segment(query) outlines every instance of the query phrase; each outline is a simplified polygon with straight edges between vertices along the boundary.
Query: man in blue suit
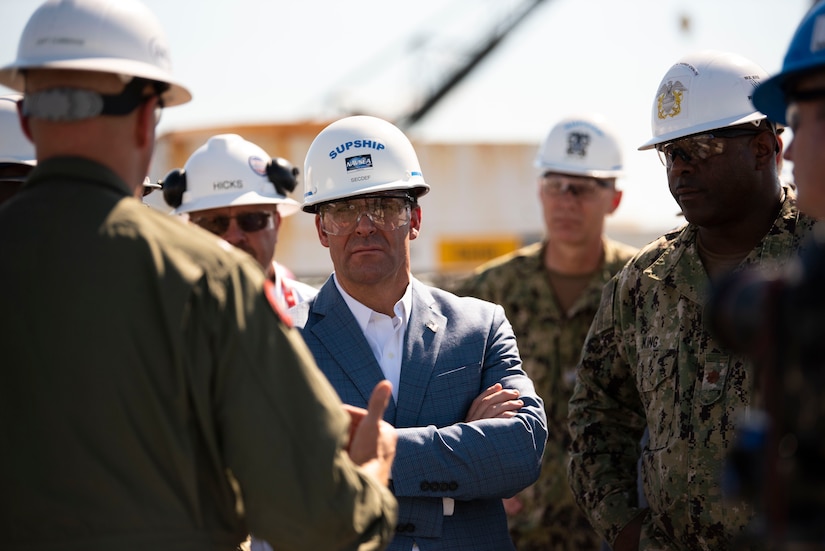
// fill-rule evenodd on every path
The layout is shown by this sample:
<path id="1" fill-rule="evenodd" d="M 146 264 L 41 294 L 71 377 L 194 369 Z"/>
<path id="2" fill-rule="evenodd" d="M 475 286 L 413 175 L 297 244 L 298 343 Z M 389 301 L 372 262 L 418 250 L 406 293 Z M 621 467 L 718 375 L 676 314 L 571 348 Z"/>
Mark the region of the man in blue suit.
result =
<path id="1" fill-rule="evenodd" d="M 317 136 L 306 155 L 304 211 L 314 213 L 320 243 L 329 249 L 335 271 L 315 298 L 290 310 L 319 366 L 345 403 L 364 406 L 374 385 L 385 378 L 392 382 L 393 396 L 384 419 L 397 428 L 398 442 L 390 485 L 399 502 L 399 522 L 390 550 L 449 550 L 496 551 L 513 550 L 501 498 L 510 497 L 537 480 L 547 434 L 544 406 L 522 368 L 514 334 L 501 306 L 471 298 L 461 298 L 417 281 L 410 273 L 410 241 L 418 236 L 422 220 L 418 198 L 430 189 L 423 179 L 415 151 L 406 136 L 392 124 L 374 117 L 354 116 L 332 123 Z"/>

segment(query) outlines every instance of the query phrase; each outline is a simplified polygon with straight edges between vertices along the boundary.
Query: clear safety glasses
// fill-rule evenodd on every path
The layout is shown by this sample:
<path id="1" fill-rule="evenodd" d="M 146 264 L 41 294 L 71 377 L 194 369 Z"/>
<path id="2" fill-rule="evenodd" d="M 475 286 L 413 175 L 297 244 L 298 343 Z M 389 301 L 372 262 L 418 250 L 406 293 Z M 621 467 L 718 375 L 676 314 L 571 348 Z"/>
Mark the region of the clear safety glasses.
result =
<path id="1" fill-rule="evenodd" d="M 322 230 L 329 235 L 341 236 L 353 233 L 364 215 L 379 229 L 385 231 L 393 231 L 410 223 L 412 198 L 408 195 L 400 196 L 391 196 L 381 195 L 326 203 L 319 206 L 319 212 Z"/>
<path id="2" fill-rule="evenodd" d="M 607 182 L 593 178 L 579 178 L 573 179 L 564 177 L 554 173 L 547 173 L 542 176 L 541 185 L 541 190 L 543 194 L 549 197 L 559 197 L 569 192 L 575 197 L 586 199 L 594 197 L 599 190 L 608 188 L 609 184 Z"/>

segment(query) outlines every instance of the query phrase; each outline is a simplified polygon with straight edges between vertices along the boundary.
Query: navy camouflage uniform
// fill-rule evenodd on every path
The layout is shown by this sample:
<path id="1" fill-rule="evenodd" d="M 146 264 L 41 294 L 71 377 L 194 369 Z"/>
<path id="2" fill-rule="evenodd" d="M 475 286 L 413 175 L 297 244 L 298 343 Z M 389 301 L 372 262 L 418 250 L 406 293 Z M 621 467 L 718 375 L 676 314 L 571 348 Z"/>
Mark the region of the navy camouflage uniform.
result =
<path id="1" fill-rule="evenodd" d="M 539 481 L 517 495 L 524 506 L 520 512 L 508 517 L 511 537 L 520 551 L 542 550 L 575 551 L 599 549 L 600 539 L 576 504 L 567 482 L 567 463 L 570 440 L 567 425 L 567 404 L 572 393 L 576 367 L 583 342 L 599 304 L 603 286 L 638 250 L 630 246 L 604 238 L 604 261 L 600 269 L 594 273 L 589 284 L 567 313 L 562 310 L 554 294 L 544 262 L 547 242 L 535 243 L 493 260 L 477 268 L 472 276 L 459 284 L 458 294 L 470 295 L 502 305 L 515 332 L 524 367 L 544 402 L 548 423 L 548 438 Z"/>
<path id="2" fill-rule="evenodd" d="M 729 501 L 721 493 L 721 471 L 736 434 L 737 416 L 760 403 L 751 360 L 723 348 L 708 331 L 703 315 L 711 284 L 697 252 L 697 227 L 689 223 L 649 244 L 605 287 L 601 304 L 585 343 L 570 408 L 570 428 L 573 439 L 569 475 L 575 497 L 599 533 L 612 543 L 622 528 L 641 512 L 636 499 L 636 464 L 640 454 L 639 441 L 646 424 L 650 429 L 650 441 L 641 452 L 643 488 L 650 507 L 643 520 L 639 550 L 725 550 L 749 522 L 753 510 L 743 500 Z M 785 187 L 785 197 L 774 225 L 736 270 L 759 264 L 764 269 L 783 263 L 796 254 L 816 223 L 798 211 L 792 191 Z"/>

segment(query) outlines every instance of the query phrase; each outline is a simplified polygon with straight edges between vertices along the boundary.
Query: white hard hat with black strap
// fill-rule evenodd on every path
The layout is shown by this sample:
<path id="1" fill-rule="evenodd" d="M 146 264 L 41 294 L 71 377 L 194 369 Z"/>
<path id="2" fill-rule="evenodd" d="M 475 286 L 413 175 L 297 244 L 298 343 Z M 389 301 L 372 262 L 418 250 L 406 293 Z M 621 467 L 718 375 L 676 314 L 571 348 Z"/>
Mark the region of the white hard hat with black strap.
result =
<path id="1" fill-rule="evenodd" d="M 191 93 L 172 77 L 166 37 L 157 19 L 142 3 L 136 0 L 49 0 L 40 6 L 30 18 L 21 36 L 15 60 L 0 69 L 0 84 L 21 92 L 25 89 L 26 72 L 34 69 L 92 71 L 118 75 L 127 85 L 121 93 L 108 95 L 81 88 L 54 88 L 25 94 L 23 114 L 58 121 L 72 121 L 102 115 L 121 115 L 131 112 L 143 101 L 145 87 L 151 85 L 165 107 L 183 104 L 191 99 Z"/>

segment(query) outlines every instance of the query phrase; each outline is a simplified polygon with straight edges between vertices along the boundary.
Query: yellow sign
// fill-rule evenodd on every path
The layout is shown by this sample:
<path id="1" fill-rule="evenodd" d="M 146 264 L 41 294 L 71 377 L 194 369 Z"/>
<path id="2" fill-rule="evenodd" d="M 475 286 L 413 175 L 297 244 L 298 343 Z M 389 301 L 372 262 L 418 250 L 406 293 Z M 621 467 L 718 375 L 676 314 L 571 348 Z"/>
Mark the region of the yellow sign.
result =
<path id="1" fill-rule="evenodd" d="M 497 257 L 518 249 L 522 243 L 521 239 L 515 236 L 498 236 L 486 238 L 472 238 L 440 239 L 438 246 L 438 254 L 439 262 L 441 270 L 450 270 L 471 269 L 480 264 Z"/>

